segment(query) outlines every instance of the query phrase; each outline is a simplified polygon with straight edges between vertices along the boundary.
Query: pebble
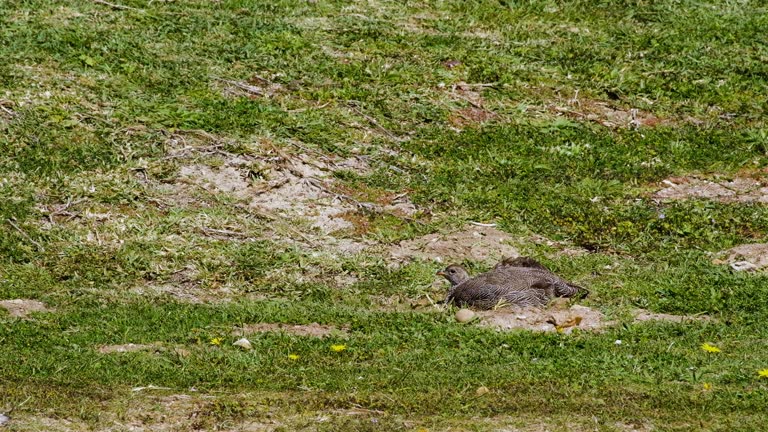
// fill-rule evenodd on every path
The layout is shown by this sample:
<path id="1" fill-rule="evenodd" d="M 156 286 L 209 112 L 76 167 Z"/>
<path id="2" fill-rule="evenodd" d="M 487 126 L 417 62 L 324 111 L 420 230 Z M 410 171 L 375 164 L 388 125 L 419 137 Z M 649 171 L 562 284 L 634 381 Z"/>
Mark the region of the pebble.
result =
<path id="1" fill-rule="evenodd" d="M 250 342 L 247 338 L 241 338 L 233 343 L 233 345 L 238 346 L 246 350 L 251 350 L 252 346 Z"/>
<path id="2" fill-rule="evenodd" d="M 475 317 L 475 313 L 471 310 L 467 309 L 461 309 L 456 312 L 455 319 L 460 323 L 466 323 L 470 321 Z"/>

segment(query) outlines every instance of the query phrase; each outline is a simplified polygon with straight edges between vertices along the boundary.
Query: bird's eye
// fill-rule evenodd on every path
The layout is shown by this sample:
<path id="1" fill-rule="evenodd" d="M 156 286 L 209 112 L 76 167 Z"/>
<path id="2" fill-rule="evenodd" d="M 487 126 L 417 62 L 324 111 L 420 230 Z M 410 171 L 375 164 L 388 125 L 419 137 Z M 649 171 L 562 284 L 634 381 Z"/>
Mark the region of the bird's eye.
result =
<path id="1" fill-rule="evenodd" d="M 455 273 L 455 270 L 454 269 L 450 269 L 449 272 L 450 273 Z"/>

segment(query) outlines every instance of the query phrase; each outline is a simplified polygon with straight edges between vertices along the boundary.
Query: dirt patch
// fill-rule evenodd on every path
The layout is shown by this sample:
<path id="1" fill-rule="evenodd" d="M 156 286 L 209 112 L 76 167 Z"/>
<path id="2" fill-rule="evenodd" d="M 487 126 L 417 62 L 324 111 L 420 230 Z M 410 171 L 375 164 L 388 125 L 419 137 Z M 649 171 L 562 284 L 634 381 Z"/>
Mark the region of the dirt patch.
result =
<path id="1" fill-rule="evenodd" d="M 497 262 L 503 258 L 520 256 L 518 250 L 510 244 L 514 241 L 510 235 L 493 227 L 467 225 L 462 231 L 446 234 L 430 234 L 417 239 L 404 241 L 390 250 L 390 255 L 393 260 L 403 262 L 415 259 L 434 261 L 439 263 L 460 262 L 466 259 L 488 263 Z"/>
<path id="2" fill-rule="evenodd" d="M 345 326 L 340 328 L 334 326 L 315 323 L 304 325 L 296 325 L 276 323 L 260 323 L 247 325 L 238 328 L 233 331 L 233 335 L 238 336 L 250 335 L 251 334 L 269 332 L 281 332 L 298 336 L 305 336 L 321 338 L 331 336 L 347 336 L 348 327 Z"/>
<path id="3" fill-rule="evenodd" d="M 712 261 L 716 264 L 729 264 L 734 270 L 741 271 L 765 270 L 768 266 L 768 243 L 756 243 L 754 244 L 748 244 L 740 245 L 730 249 L 721 252 L 717 254 L 717 258 Z"/>
<path id="4" fill-rule="evenodd" d="M 171 297 L 175 300 L 187 303 L 198 304 L 220 301 L 230 299 L 241 292 L 226 285 L 218 286 L 215 288 L 205 287 L 200 283 L 199 276 L 200 272 L 194 264 L 189 264 L 183 268 L 172 273 L 167 281 L 159 283 L 150 282 L 133 288 L 131 292 L 138 295 L 166 295 Z"/>
<path id="5" fill-rule="evenodd" d="M 497 117 L 495 113 L 475 106 L 454 111 L 449 117 L 449 122 L 454 126 L 458 128 L 462 128 L 484 123 Z"/>
<path id="6" fill-rule="evenodd" d="M 52 312 L 52 310 L 48 309 L 45 304 L 39 301 L 26 299 L 14 299 L 12 300 L 4 300 L 0 301 L 0 308 L 6 309 L 9 315 L 13 317 L 23 318 L 27 318 L 30 313 L 39 312 Z"/>
<path id="7" fill-rule="evenodd" d="M 213 193 L 223 192 L 246 202 L 249 207 L 258 209 L 267 214 L 276 214 L 292 220 L 301 219 L 308 221 L 310 226 L 325 234 L 352 227 L 349 222 L 340 217 L 342 213 L 358 210 L 362 204 L 348 196 L 334 192 L 332 173 L 338 170 L 350 170 L 363 175 L 371 170 L 366 157 L 334 158 L 309 150 L 296 154 L 289 154 L 270 143 L 265 143 L 258 156 L 231 154 L 224 150 L 221 144 L 191 146 L 187 145 L 170 153 L 167 158 L 181 159 L 197 155 L 213 155 L 224 159 L 224 165 L 214 167 L 202 164 L 181 165 L 176 185 L 176 195 L 189 195 L 182 186 L 192 184 Z M 187 143 L 186 138 L 177 138 L 174 143 Z M 190 200 L 181 199 L 181 204 L 189 204 Z"/>
<path id="8" fill-rule="evenodd" d="M 224 166 L 215 168 L 204 165 L 192 165 L 190 166 L 182 166 L 180 170 L 180 176 L 182 180 L 191 182 L 211 192 L 227 192 L 239 197 L 245 197 L 249 184 L 245 179 L 245 173 L 238 169 L 232 166 Z"/>
<path id="9" fill-rule="evenodd" d="M 763 203 L 768 203 L 768 181 L 764 178 L 758 179 L 746 177 L 725 178 L 719 177 L 708 179 L 692 176 L 687 177 L 675 177 L 667 179 L 661 182 L 666 186 L 655 193 L 652 197 L 663 200 L 679 200 L 697 198 L 709 199 L 722 202 Z"/>
<path id="10" fill-rule="evenodd" d="M 638 109 L 628 109 L 616 107 L 607 102 L 596 101 L 587 99 L 579 99 L 578 94 L 564 104 L 553 104 L 548 107 L 549 111 L 561 115 L 577 120 L 594 122 L 609 128 L 628 128 L 653 127 L 662 125 L 671 124 L 670 120 L 662 119 L 648 112 Z"/>
<path id="11" fill-rule="evenodd" d="M 582 331 L 599 331 L 605 328 L 618 324 L 617 321 L 607 320 L 604 314 L 592 308 L 579 305 L 568 306 L 567 301 L 555 300 L 547 309 L 525 308 L 508 308 L 492 311 L 480 311 L 476 313 L 480 320 L 480 325 L 494 328 L 504 331 L 519 329 L 547 332 L 560 332 L 568 334 L 577 328 Z M 633 322 L 662 321 L 666 322 L 681 323 L 696 321 L 709 321 L 710 317 L 701 315 L 693 316 L 685 316 L 651 312 L 639 309 L 632 311 Z"/>
<path id="12" fill-rule="evenodd" d="M 661 313 L 656 313 L 638 309 L 633 312 L 635 322 L 654 321 L 661 321 L 679 323 L 698 321 L 708 321 L 712 319 L 709 316 L 703 315 L 694 315 L 690 316 L 682 315 L 676 315 Z"/>
<path id="13" fill-rule="evenodd" d="M 563 308 L 557 306 L 546 309 L 524 308 L 507 309 L 492 311 L 481 311 L 476 314 L 480 317 L 480 324 L 486 326 L 505 331 L 519 329 L 548 332 L 560 331 L 567 334 L 571 333 L 576 328 L 586 331 L 596 331 L 615 323 L 606 319 L 602 313 L 591 308 L 578 305 L 569 307 Z"/>
<path id="14" fill-rule="evenodd" d="M 138 344 L 128 343 L 129 344 L 106 345 L 98 347 L 98 352 L 103 354 L 120 353 L 134 352 L 143 351 L 156 351 L 159 347 L 155 345 Z"/>

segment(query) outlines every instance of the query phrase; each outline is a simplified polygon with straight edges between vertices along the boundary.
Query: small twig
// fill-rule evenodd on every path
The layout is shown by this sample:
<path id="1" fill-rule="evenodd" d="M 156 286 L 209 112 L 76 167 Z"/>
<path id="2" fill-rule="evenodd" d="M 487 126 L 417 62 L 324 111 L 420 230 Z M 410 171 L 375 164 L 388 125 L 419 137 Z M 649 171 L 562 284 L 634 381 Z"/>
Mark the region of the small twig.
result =
<path id="1" fill-rule="evenodd" d="M 467 87 L 479 87 L 483 88 L 494 87 L 498 85 L 500 83 L 497 82 L 493 83 L 471 83 L 473 84 L 467 83 L 463 83 L 462 86 Z"/>
<path id="2" fill-rule="evenodd" d="M 12 110 L 8 108 L 7 108 L 1 104 L 0 105 L 0 109 L 6 113 L 11 117 L 15 117 L 16 115 L 16 113 Z"/>
<path id="3" fill-rule="evenodd" d="M 495 223 L 483 223 L 471 221 L 470 220 L 469 224 L 481 227 L 496 227 L 497 224 Z"/>
<path id="4" fill-rule="evenodd" d="M 36 246 L 37 246 L 40 251 L 40 252 L 44 252 L 45 250 L 43 246 L 39 243 L 33 239 L 16 224 L 12 219 L 13 218 L 10 218 L 6 221 L 15 229 L 25 238 Z"/>
<path id="5" fill-rule="evenodd" d="M 317 106 L 310 107 L 304 108 L 299 108 L 291 110 L 288 110 L 285 112 L 290 113 L 300 113 L 313 109 L 321 109 L 326 107 L 331 104 L 328 102 Z"/>
<path id="6" fill-rule="evenodd" d="M 234 231 L 219 229 L 215 229 L 206 227 L 202 227 L 201 230 L 205 233 L 217 234 L 232 237 L 248 238 L 248 234 Z"/>
<path id="7" fill-rule="evenodd" d="M 248 93 L 253 94 L 259 96 L 266 96 L 264 89 L 260 87 L 251 85 L 236 81 L 230 80 L 225 79 L 217 77 L 212 77 L 216 80 L 229 84 L 238 88 Z M 270 82 L 265 80 L 268 84 Z"/>
<path id="8" fill-rule="evenodd" d="M 140 12 L 144 12 L 144 10 L 135 8 L 128 6 L 111 3 L 104 0 L 93 0 L 94 2 L 95 3 L 100 4 L 116 9 L 128 10 L 132 10 Z"/>
<path id="9" fill-rule="evenodd" d="M 373 125 L 378 128 L 384 133 L 391 138 L 396 141 L 402 141 L 403 139 L 397 136 L 382 126 L 378 121 L 364 113 L 355 106 L 356 101 L 348 101 L 348 107 L 354 112 L 363 117 L 367 120 Z"/>
<path id="10" fill-rule="evenodd" d="M 163 387 L 152 385 L 148 385 L 150 386 L 131 388 L 132 392 L 137 392 L 145 390 L 169 390 L 172 388 L 168 387 Z"/>

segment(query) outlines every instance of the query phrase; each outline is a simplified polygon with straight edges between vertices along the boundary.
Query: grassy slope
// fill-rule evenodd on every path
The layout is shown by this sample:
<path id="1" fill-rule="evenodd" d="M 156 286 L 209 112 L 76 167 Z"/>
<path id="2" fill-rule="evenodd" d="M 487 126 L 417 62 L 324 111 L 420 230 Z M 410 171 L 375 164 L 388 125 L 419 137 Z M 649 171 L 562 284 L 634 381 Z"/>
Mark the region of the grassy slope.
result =
<path id="1" fill-rule="evenodd" d="M 654 182 L 684 173 L 731 173 L 765 166 L 767 153 L 768 15 L 760 2 L 585 1 L 581 2 L 344 2 L 246 1 L 122 2 L 137 9 L 115 9 L 90 1 L 7 1 L 0 5 L 0 96 L 16 116 L 0 116 L 0 298 L 39 298 L 57 311 L 29 322 L 5 317 L 0 332 L 0 394 L 9 407 L 31 397 L 20 410 L 82 419 L 99 428 L 107 421 L 96 413 L 129 397 L 129 387 L 152 384 L 184 390 L 223 391 L 222 403 L 205 412 L 210 423 L 258 415 L 264 403 L 290 414 L 295 402 L 306 400 L 307 411 L 361 406 L 416 420 L 427 428 L 474 427 L 471 417 L 503 415 L 601 420 L 598 426 L 649 421 L 659 427 L 752 428 L 765 423 L 766 385 L 755 372 L 768 366 L 767 276 L 735 274 L 711 264 L 707 252 L 768 237 L 767 206 L 693 200 L 659 205 L 647 196 Z M 352 189 L 410 193 L 418 204 L 432 209 L 432 218 L 421 222 L 372 220 L 377 239 L 392 241 L 471 220 L 494 220 L 511 232 L 531 231 L 589 248 L 592 255 L 552 258 L 547 264 L 592 288 L 591 305 L 619 317 L 632 305 L 669 313 L 709 313 L 716 323 L 622 325 L 602 334 L 555 335 L 498 333 L 456 324 L 445 314 L 384 312 L 371 307 L 370 297 L 401 292 L 414 297 L 427 291 L 435 268 L 422 262 L 392 271 L 375 255 L 335 262 L 273 243 L 246 244 L 203 237 L 194 228 L 201 215 L 259 236 L 267 223 L 233 211 L 227 198 L 203 195 L 200 204 L 159 208 L 134 172 L 139 167 L 158 180 L 172 178 L 178 166 L 163 160 L 169 134 L 195 128 L 225 139 L 234 154 L 265 138 L 282 145 L 293 139 L 324 153 L 345 156 L 357 146 L 380 163 L 373 176 L 338 175 Z M 151 281 L 165 281 L 190 261 L 202 269 L 202 287 L 231 286 L 270 293 L 270 300 L 194 305 L 136 295 L 130 289 Z M 257 338 L 251 354 L 227 345 L 233 324 L 263 322 L 350 324 L 348 350 L 337 355 L 328 351 L 329 341 L 274 334 Z M 668 121 L 637 131 L 556 117 L 548 106 L 565 105 L 577 92 L 581 102 L 606 101 L 621 109 L 639 108 Z M 46 227 L 40 205 L 58 205 L 83 199 L 73 209 L 120 214 L 120 223 L 106 223 L 99 228 L 123 241 L 114 248 L 84 241 L 95 223 L 75 220 Z M 355 271 L 362 282 L 342 290 L 321 283 L 264 282 L 264 273 L 299 261 L 330 276 Z M 471 105 L 450 88 L 458 82 L 494 84 L 482 90 L 483 106 L 497 115 L 491 122 L 459 132 L 451 128 L 451 115 Z M 255 74 L 268 77 L 286 89 L 272 98 L 226 97 L 218 78 L 243 81 Z M 172 352 L 103 356 L 92 349 L 100 344 L 158 342 L 191 350 L 186 358 Z M 365 430 L 371 422 L 337 417 L 325 426 Z M 238 396 L 243 390 L 269 393 L 272 402 Z M 377 428 L 408 428 L 394 417 L 384 418 Z M 400 141 L 371 126 L 358 112 L 368 114 Z M 698 349 L 707 340 L 724 350 L 713 356 Z M 487 398 L 474 396 L 480 384 L 493 391 Z M 208 346 L 212 337 L 226 337 L 222 348 Z M 528 252 L 541 255 L 548 249 L 530 244 Z M 386 165 L 400 166 L 406 175 L 394 174 Z M 12 218 L 26 235 L 4 222 Z"/>

